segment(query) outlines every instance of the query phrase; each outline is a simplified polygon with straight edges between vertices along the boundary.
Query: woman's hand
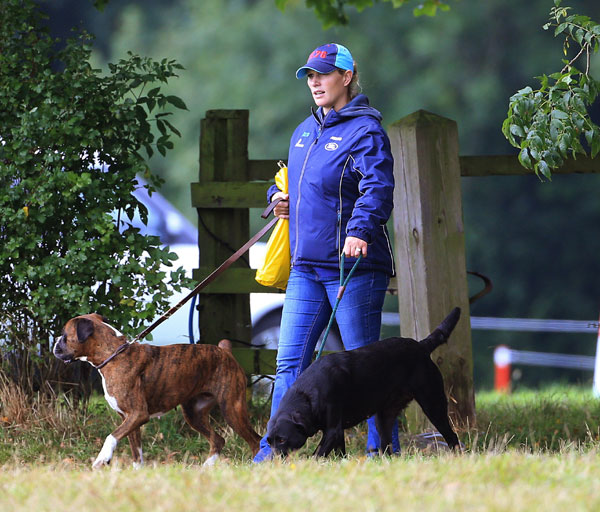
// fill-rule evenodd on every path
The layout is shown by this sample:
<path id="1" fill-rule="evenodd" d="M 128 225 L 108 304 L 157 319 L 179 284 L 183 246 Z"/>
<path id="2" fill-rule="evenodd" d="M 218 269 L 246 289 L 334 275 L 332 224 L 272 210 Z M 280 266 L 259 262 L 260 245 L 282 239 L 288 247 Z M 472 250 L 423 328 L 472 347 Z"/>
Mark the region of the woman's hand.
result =
<path id="1" fill-rule="evenodd" d="M 348 236 L 345 240 L 343 251 L 345 256 L 348 257 L 358 258 L 362 254 L 363 258 L 366 258 L 367 254 L 368 243 L 361 239 L 356 237 Z"/>
<path id="2" fill-rule="evenodd" d="M 289 219 L 289 194 L 281 192 L 276 192 L 271 198 L 271 202 L 281 197 L 281 200 L 274 208 L 273 212 L 275 216 L 281 219 Z"/>

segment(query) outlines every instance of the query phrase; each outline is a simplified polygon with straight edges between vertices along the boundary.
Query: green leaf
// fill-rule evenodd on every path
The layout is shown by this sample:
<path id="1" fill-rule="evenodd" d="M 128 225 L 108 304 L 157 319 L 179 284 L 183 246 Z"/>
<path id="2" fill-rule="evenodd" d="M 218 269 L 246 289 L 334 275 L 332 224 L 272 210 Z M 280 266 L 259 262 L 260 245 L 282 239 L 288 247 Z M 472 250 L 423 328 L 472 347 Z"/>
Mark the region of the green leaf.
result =
<path id="1" fill-rule="evenodd" d="M 430 17 L 436 16 L 437 7 L 434 3 L 427 2 L 418 6 L 413 9 L 413 14 L 415 17 L 419 17 L 423 15 Z"/>
<path id="2" fill-rule="evenodd" d="M 565 31 L 565 29 L 569 26 L 568 23 L 560 23 L 562 24 L 558 25 L 554 32 L 554 36 L 556 36 Z"/>
<path id="3" fill-rule="evenodd" d="M 555 119 L 562 119 L 560 120 L 568 119 L 569 117 L 567 113 L 563 111 L 558 109 L 554 109 L 551 113 L 551 117 Z"/>
<path id="4" fill-rule="evenodd" d="M 156 87 L 148 91 L 147 96 L 150 97 L 154 97 L 158 95 L 160 91 L 160 87 Z"/>
<path id="5" fill-rule="evenodd" d="M 136 105 L 134 109 L 135 115 L 135 116 L 139 122 L 145 123 L 147 118 L 147 116 L 146 112 L 140 105 Z"/>
<path id="6" fill-rule="evenodd" d="M 516 124 L 512 124 L 510 127 L 510 133 L 516 136 L 521 137 L 525 137 L 525 132 L 522 127 Z"/>
<path id="7" fill-rule="evenodd" d="M 547 161 L 541 160 L 536 164 L 535 168 L 536 174 L 540 174 L 541 173 L 545 178 L 550 179 L 551 179 L 551 172 L 550 168 L 546 162 Z"/>
<path id="8" fill-rule="evenodd" d="M 179 130 L 168 121 L 167 120 L 163 120 L 164 123 L 168 126 L 170 130 L 178 136 L 181 137 L 181 134 Z"/>
<path id="9" fill-rule="evenodd" d="M 512 124 L 512 116 L 509 116 L 508 118 L 503 121 L 502 128 L 502 132 L 512 145 L 516 145 L 515 144 L 514 138 L 510 132 L 510 127 Z"/>
<path id="10" fill-rule="evenodd" d="M 563 129 L 563 124 L 559 121 L 556 119 L 552 119 L 549 132 L 551 140 L 554 142 L 556 142 L 559 136 Z"/>
<path id="11" fill-rule="evenodd" d="M 591 157 L 594 158 L 597 156 L 600 150 L 600 138 L 596 132 L 596 137 L 593 138 L 591 146 Z"/>
<path id="12" fill-rule="evenodd" d="M 188 109 L 184 101 L 180 98 L 176 96 L 167 96 L 166 99 L 168 102 L 177 108 L 184 110 L 188 110 Z"/>
<path id="13" fill-rule="evenodd" d="M 523 167 L 531 169 L 533 165 L 528 150 L 525 148 L 519 152 L 518 159 L 521 164 Z"/>
<path id="14" fill-rule="evenodd" d="M 569 148 L 568 139 L 567 137 L 563 137 L 559 139 L 558 146 L 560 152 L 563 157 L 567 157 L 567 151 Z"/>

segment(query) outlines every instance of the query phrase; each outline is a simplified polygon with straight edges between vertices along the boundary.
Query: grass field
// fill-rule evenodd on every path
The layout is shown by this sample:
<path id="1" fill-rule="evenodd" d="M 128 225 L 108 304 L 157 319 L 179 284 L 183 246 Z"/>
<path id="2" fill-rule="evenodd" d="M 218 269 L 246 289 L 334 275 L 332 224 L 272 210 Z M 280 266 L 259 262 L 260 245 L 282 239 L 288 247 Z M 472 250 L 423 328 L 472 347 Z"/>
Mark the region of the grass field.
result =
<path id="1" fill-rule="evenodd" d="M 342 511 L 346 510 L 377 511 L 417 510 L 422 511 L 502 510 L 521 511 L 592 511 L 600 508 L 600 458 L 597 451 L 548 454 L 542 453 L 532 454 L 509 450 L 504 453 L 467 454 L 462 456 L 409 457 L 371 461 L 361 457 L 320 462 L 304 459 L 255 467 L 248 464 L 227 463 L 211 468 L 181 464 L 155 465 L 137 471 L 117 465 L 100 472 L 69 468 L 62 465 L 49 465 L 6 468 L 0 473 L 0 509 L 8 511 L 70 511 L 97 510 L 126 511 L 141 510 L 164 511 L 196 511 L 279 510 Z"/>
<path id="2" fill-rule="evenodd" d="M 581 389 L 558 387 L 540 391 L 519 392 L 509 396 L 486 393 L 477 394 L 478 429 L 459 433 L 466 450 L 462 455 L 420 450 L 409 431 L 402 434 L 403 450 L 401 457 L 369 459 L 363 455 L 364 430 L 358 427 L 347 431 L 348 458 L 317 460 L 307 457 L 316 442 L 292 458 L 256 466 L 250 463 L 248 447 L 217 420 L 227 442 L 222 461 L 213 468 L 202 467 L 208 445 L 189 430 L 176 410 L 144 426 L 143 436 L 146 467 L 137 471 L 131 469 L 128 442 L 120 443 L 110 467 L 94 473 L 88 468 L 118 417 L 109 411 L 101 398 L 95 398 L 83 409 L 62 398 L 51 401 L 39 398 L 29 402 L 12 389 L 0 386 L 0 511 L 154 510 L 158 511 L 217 510 L 359 510 L 363 511 L 410 510 L 448 510 L 575 511 L 600 510 L 600 402 Z M 263 432 L 269 404 L 253 403 L 252 415 L 257 431 Z"/>

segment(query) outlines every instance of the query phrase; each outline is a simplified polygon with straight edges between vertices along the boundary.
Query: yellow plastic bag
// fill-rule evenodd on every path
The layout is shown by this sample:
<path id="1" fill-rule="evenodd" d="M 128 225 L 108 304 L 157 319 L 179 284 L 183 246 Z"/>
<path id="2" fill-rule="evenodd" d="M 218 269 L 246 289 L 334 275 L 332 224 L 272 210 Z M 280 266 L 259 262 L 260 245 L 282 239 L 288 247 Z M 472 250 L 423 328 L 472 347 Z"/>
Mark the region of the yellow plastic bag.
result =
<path id="1" fill-rule="evenodd" d="M 285 290 L 289 278 L 291 258 L 289 236 L 289 219 L 279 219 L 274 228 L 267 242 L 265 260 L 263 264 L 256 272 L 255 279 L 260 285 L 274 287 Z M 280 163 L 281 168 L 275 176 L 275 183 L 282 192 L 288 193 L 287 167 Z"/>

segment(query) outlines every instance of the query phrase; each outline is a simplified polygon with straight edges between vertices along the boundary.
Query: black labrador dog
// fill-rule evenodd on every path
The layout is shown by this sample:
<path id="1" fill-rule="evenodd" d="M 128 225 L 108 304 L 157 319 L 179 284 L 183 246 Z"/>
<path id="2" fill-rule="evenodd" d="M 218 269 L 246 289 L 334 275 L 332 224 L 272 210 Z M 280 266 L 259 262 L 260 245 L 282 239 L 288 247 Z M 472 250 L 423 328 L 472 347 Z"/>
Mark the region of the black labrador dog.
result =
<path id="1" fill-rule="evenodd" d="M 459 448 L 459 441 L 449 422 L 446 397 L 441 373 L 429 356 L 440 345 L 446 343 L 460 316 L 460 308 L 455 308 L 428 337 L 419 342 L 412 339 L 395 337 L 382 340 L 357 349 L 330 354 L 319 359 L 308 367 L 285 394 L 276 413 L 268 423 L 267 440 L 273 451 L 284 455 L 303 446 L 307 439 L 320 430 L 324 433 L 315 452 L 316 456 L 326 456 L 332 451 L 341 455 L 345 454 L 344 429 L 351 427 L 375 414 L 376 423 L 384 453 L 392 453 L 391 439 L 393 425 L 398 415 L 414 398 L 429 419 L 443 436 L 451 449 Z"/>

